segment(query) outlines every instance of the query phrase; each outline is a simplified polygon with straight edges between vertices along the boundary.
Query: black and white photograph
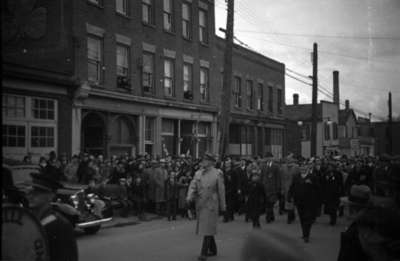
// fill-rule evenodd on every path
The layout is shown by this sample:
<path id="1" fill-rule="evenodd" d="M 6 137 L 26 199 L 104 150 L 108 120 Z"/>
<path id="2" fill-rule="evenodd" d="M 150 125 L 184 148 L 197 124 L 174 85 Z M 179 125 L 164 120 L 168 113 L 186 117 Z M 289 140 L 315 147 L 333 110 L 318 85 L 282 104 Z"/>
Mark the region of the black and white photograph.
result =
<path id="1" fill-rule="evenodd" d="M 2 66 L 2 182 L 1 261 L 132 261 L 400 261 L 400 0 L 28 0 L 1 0 Z"/>

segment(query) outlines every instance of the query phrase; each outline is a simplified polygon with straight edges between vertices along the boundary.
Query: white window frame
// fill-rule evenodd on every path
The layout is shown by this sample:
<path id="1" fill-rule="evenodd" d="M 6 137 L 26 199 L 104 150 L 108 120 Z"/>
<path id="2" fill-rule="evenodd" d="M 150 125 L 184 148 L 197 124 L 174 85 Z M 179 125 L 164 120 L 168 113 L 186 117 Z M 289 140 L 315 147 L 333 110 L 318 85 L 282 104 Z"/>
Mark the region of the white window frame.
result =
<path id="1" fill-rule="evenodd" d="M 153 16 L 154 10 L 154 1 L 152 0 L 142 0 L 142 21 L 143 23 L 153 25 L 154 23 L 154 14 Z M 147 21 L 145 18 L 145 10 L 147 14 Z"/>
<path id="2" fill-rule="evenodd" d="M 163 29 L 166 31 L 170 32 L 174 32 L 174 1 L 172 0 L 163 0 Z M 167 8 L 168 6 L 169 8 L 169 9 Z"/>
<path id="3" fill-rule="evenodd" d="M 203 9 L 199 9 L 199 41 L 204 44 L 208 44 L 208 11 Z M 204 14 L 204 23 L 202 23 L 202 14 Z"/>
<path id="4" fill-rule="evenodd" d="M 191 4 L 187 2 L 183 2 L 182 5 L 182 36 L 186 39 L 190 40 L 192 37 L 192 6 Z M 188 13 L 187 16 L 189 17 L 185 18 L 184 10 L 184 6 L 187 6 Z M 185 33 L 185 29 L 186 27 L 186 31 Z"/>
<path id="5" fill-rule="evenodd" d="M 115 0 L 116 7 L 115 5 L 116 11 L 117 13 L 127 16 L 128 14 L 128 0 Z M 118 9 L 121 7 L 122 7 L 122 10 Z M 121 5 L 122 3 L 122 6 L 119 6 L 119 4 Z"/>
<path id="6" fill-rule="evenodd" d="M 205 67 L 200 67 L 200 98 L 201 102 L 209 102 L 209 69 Z M 205 82 L 201 82 L 203 81 L 202 76 L 202 72 L 205 72 Z M 204 94 L 203 92 L 202 90 L 204 90 Z"/>
<path id="7" fill-rule="evenodd" d="M 103 38 L 100 37 L 92 34 L 87 34 L 87 55 L 88 77 L 88 81 L 93 83 L 98 84 L 102 82 L 103 74 L 102 68 L 103 66 Z M 98 60 L 94 59 L 89 58 L 89 37 L 90 39 L 98 41 L 99 54 L 99 58 Z M 96 78 L 91 79 L 89 73 L 89 64 L 94 64 L 97 68 L 97 74 Z"/>
<path id="8" fill-rule="evenodd" d="M 185 95 L 185 92 L 190 91 L 192 94 L 192 100 L 193 98 L 193 65 L 189 63 L 183 63 L 182 71 L 183 75 L 183 92 Z M 185 67 L 189 68 L 188 69 L 187 74 L 185 74 Z M 188 87 L 186 91 L 186 86 L 189 86 L 189 89 Z"/>
<path id="9" fill-rule="evenodd" d="M 129 78 L 130 67 L 129 69 L 130 62 L 130 47 L 124 44 L 118 43 L 116 45 L 116 72 L 117 76 L 121 76 Z M 124 65 L 118 65 L 118 50 L 119 48 L 126 49 L 123 51 L 126 51 L 126 58 L 125 56 L 127 63 L 125 68 Z M 122 68 L 123 72 L 121 73 L 119 72 L 119 68 Z"/>
<path id="10" fill-rule="evenodd" d="M 13 155 L 17 155 L 21 157 L 25 155 L 29 152 L 35 155 L 44 155 L 48 154 L 51 150 L 57 151 L 58 145 L 58 102 L 56 99 L 46 98 L 48 97 L 29 96 L 17 95 L 5 93 L 4 95 L 23 97 L 25 101 L 25 117 L 17 118 L 7 117 L 3 117 L 2 121 L 2 125 L 16 125 L 25 127 L 25 147 L 3 147 L 3 154 L 5 153 Z M 54 127 L 54 142 L 53 147 L 31 147 L 31 126 L 42 127 Z M 54 103 L 54 119 L 37 119 L 33 117 L 33 100 L 35 99 L 52 100 Z"/>
<path id="11" fill-rule="evenodd" d="M 164 69 L 163 82 L 164 96 L 171 97 L 175 96 L 174 95 L 174 87 L 175 81 L 174 83 L 175 71 L 175 62 L 174 60 L 169 58 L 165 58 L 164 61 Z M 167 71 L 167 67 L 165 67 L 169 64 L 171 66 L 169 72 L 170 70 L 171 75 L 167 75 L 166 73 Z M 170 86 L 167 86 L 168 81 L 170 84 Z"/>

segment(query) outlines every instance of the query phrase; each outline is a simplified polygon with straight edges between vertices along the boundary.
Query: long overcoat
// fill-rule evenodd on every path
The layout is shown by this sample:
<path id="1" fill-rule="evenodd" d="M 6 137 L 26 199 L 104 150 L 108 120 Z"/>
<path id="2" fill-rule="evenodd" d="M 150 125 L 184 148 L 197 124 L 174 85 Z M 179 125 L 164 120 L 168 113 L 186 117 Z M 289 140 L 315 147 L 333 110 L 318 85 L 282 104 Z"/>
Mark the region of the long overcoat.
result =
<path id="1" fill-rule="evenodd" d="M 215 235 L 217 231 L 217 225 L 219 213 L 219 210 L 224 211 L 226 210 L 225 193 L 225 188 L 222 174 L 216 169 L 213 167 L 208 170 L 201 169 L 195 173 L 194 177 L 189 186 L 187 197 L 187 200 L 192 201 L 194 200 L 196 204 L 196 215 L 197 219 L 196 230 L 196 234 L 203 235 Z"/>

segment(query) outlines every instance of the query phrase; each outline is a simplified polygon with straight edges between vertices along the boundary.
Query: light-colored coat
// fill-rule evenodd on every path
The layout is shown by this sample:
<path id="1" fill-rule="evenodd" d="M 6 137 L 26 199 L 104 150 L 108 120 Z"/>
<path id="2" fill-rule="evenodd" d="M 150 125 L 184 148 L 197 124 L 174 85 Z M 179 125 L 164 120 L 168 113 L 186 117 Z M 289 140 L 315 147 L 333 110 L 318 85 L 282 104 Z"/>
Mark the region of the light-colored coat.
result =
<path id="1" fill-rule="evenodd" d="M 205 235 L 215 235 L 217 231 L 217 225 L 219 213 L 219 210 L 224 211 L 226 210 L 225 195 L 225 188 L 222 174 L 216 169 L 213 167 L 207 171 L 202 169 L 196 172 L 194 177 L 189 186 L 187 197 L 187 200 L 191 201 L 195 200 L 196 204 L 196 215 L 197 217 L 196 234 Z"/>

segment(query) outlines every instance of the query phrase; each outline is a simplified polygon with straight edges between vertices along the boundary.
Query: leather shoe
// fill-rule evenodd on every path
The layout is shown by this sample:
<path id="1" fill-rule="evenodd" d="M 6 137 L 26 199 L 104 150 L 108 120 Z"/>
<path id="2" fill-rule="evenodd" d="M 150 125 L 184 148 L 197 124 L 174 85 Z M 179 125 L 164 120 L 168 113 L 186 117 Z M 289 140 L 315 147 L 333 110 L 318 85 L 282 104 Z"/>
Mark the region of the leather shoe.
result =
<path id="1" fill-rule="evenodd" d="M 198 261 L 206 261 L 207 259 L 207 257 L 202 255 L 198 257 Z"/>

